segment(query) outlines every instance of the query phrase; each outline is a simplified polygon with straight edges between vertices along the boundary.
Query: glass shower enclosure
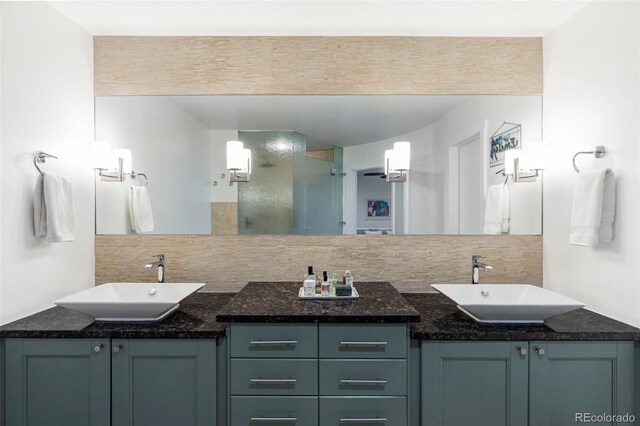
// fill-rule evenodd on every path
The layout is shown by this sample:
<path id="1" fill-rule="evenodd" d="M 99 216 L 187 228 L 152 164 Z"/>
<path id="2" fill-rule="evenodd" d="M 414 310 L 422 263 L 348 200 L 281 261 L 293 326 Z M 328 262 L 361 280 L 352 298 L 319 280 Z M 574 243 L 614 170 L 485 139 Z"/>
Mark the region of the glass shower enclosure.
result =
<path id="1" fill-rule="evenodd" d="M 343 215 L 342 200 L 344 175 L 343 170 L 343 155 L 342 148 L 338 146 L 320 150 L 307 151 L 307 137 L 296 131 L 240 131 L 237 136 L 252 153 L 252 170 L 250 182 L 238 184 L 238 234 L 294 234 L 331 235 L 343 233 Z"/>

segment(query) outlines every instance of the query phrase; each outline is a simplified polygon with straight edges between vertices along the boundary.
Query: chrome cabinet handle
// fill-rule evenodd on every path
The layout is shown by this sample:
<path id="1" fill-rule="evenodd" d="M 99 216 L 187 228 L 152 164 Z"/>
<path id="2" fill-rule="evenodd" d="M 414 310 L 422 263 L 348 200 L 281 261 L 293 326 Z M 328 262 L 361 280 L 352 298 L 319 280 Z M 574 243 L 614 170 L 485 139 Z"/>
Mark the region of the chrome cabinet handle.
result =
<path id="1" fill-rule="evenodd" d="M 118 353 L 123 349 L 123 345 L 122 344 L 118 344 L 113 347 L 113 351 L 114 353 Z"/>
<path id="2" fill-rule="evenodd" d="M 341 417 L 340 422 L 345 423 L 382 423 L 387 422 L 387 418 L 381 418 L 377 417 L 375 418 L 342 418 Z"/>
<path id="3" fill-rule="evenodd" d="M 251 384 L 252 383 L 259 384 L 276 384 L 280 383 L 285 384 L 290 384 L 297 383 L 297 379 L 250 379 Z"/>
<path id="4" fill-rule="evenodd" d="M 296 417 L 251 417 L 250 420 L 252 422 L 295 422 L 299 419 Z"/>
<path id="5" fill-rule="evenodd" d="M 386 380 L 367 380 L 347 379 L 341 379 L 339 383 L 343 384 L 368 385 L 383 385 L 388 383 L 388 381 Z"/>
<path id="6" fill-rule="evenodd" d="M 250 344 L 253 345 L 259 346 L 260 345 L 295 345 L 299 342 L 295 340 L 270 340 L 272 341 L 266 340 L 263 341 L 261 340 L 257 341 L 250 341 Z"/>
<path id="7" fill-rule="evenodd" d="M 388 345 L 388 342 L 384 341 L 341 341 L 340 344 L 342 346 L 384 346 Z"/>
<path id="8" fill-rule="evenodd" d="M 527 354 L 527 349 L 521 346 L 518 346 L 517 349 L 518 353 L 523 356 Z"/>
<path id="9" fill-rule="evenodd" d="M 545 349 L 541 347 L 536 346 L 535 349 L 535 351 L 539 354 L 537 355 L 543 356 L 545 353 Z"/>
<path id="10" fill-rule="evenodd" d="M 95 346 L 94 345 L 93 351 L 97 353 L 101 351 L 104 347 L 104 345 L 103 344 L 99 344 Z"/>

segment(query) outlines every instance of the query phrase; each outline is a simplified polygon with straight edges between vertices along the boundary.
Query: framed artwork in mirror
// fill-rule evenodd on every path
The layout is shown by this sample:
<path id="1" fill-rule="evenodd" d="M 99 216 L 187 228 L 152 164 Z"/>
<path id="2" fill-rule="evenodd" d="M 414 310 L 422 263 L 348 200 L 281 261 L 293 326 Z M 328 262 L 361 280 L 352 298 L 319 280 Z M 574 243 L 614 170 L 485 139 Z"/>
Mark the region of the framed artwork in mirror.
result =
<path id="1" fill-rule="evenodd" d="M 505 152 L 512 149 L 517 149 L 521 148 L 521 143 L 522 139 L 521 132 L 521 125 L 519 124 L 504 122 L 493 134 L 490 138 L 490 168 L 501 166 L 504 164 Z"/>
<path id="2" fill-rule="evenodd" d="M 367 219 L 390 219 L 390 199 L 383 200 L 371 199 L 367 199 Z"/>

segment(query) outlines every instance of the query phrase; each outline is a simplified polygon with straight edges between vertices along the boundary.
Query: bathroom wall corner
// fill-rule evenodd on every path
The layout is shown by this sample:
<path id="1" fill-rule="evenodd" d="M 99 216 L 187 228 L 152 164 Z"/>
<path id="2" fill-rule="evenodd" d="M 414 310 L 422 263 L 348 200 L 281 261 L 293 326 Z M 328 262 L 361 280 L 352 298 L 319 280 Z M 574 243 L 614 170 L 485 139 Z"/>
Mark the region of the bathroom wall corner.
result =
<path id="1" fill-rule="evenodd" d="M 94 286 L 94 238 L 95 224 L 93 172 L 87 162 L 90 145 L 94 137 L 93 114 L 93 38 L 46 2 L 3 2 L 0 17 L 1 84 L 0 133 L 1 146 L 0 171 L 0 325 L 52 306 L 52 300 Z M 33 192 L 37 174 L 33 166 L 33 153 L 39 149 L 60 157 L 45 164 L 47 171 L 72 178 L 75 209 L 75 242 L 47 245 L 35 239 L 33 228 Z"/>

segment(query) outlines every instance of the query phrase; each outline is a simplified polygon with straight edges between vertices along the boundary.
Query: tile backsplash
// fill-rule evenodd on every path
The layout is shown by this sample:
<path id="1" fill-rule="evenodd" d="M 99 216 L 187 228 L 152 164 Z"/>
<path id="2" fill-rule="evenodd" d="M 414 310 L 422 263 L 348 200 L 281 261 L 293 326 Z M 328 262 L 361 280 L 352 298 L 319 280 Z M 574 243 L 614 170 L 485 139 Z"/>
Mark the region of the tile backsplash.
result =
<path id="1" fill-rule="evenodd" d="M 527 283 L 542 286 L 542 236 L 289 236 L 244 236 L 116 235 L 98 235 L 95 240 L 96 248 L 96 285 L 108 282 L 153 282 L 156 275 L 155 271 L 147 271 L 143 268 L 158 252 L 166 255 L 166 282 L 206 282 L 206 287 L 201 291 L 238 291 L 249 281 L 267 281 L 302 280 L 308 265 L 313 265 L 316 271 L 342 272 L 349 267 L 356 281 L 389 281 L 399 290 L 405 292 L 418 292 L 431 291 L 429 284 L 446 282 L 457 283 L 470 283 L 471 255 L 478 254 L 487 257 L 483 260 L 495 268 L 490 272 L 481 271 L 481 283 Z"/>

